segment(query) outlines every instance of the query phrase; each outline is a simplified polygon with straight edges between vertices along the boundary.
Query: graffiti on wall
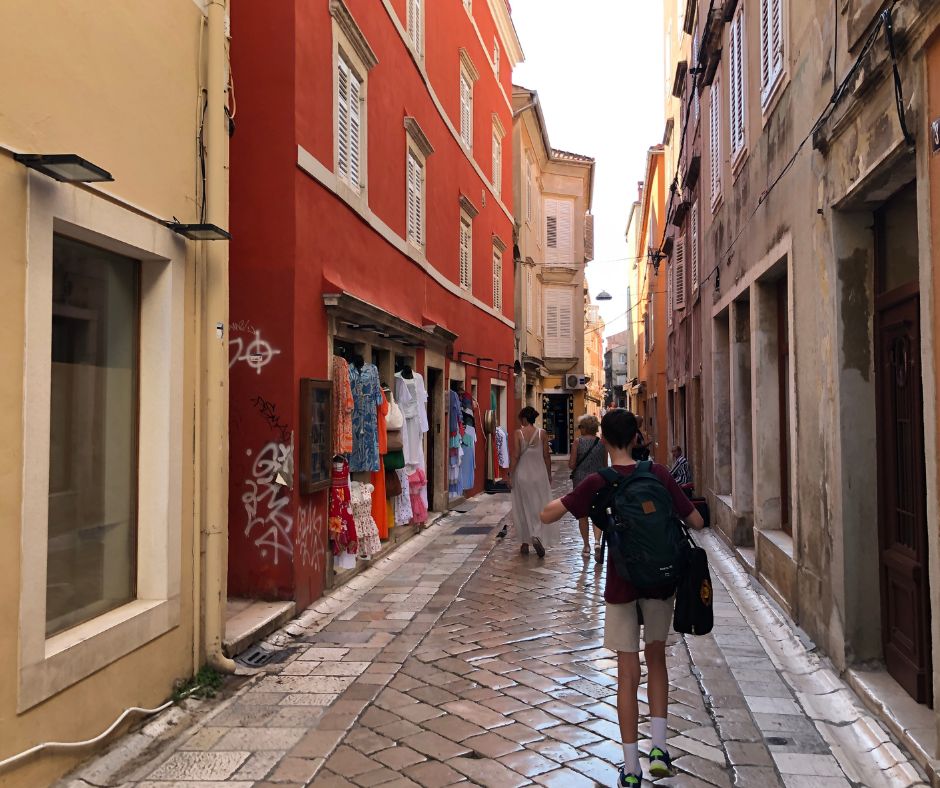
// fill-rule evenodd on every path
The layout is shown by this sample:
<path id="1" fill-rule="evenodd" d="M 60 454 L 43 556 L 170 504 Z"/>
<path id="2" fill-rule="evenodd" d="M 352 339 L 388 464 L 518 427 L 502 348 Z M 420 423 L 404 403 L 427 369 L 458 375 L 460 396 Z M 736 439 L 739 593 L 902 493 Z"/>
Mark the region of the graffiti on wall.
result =
<path id="1" fill-rule="evenodd" d="M 230 369 L 238 362 L 244 362 L 260 376 L 262 369 L 269 364 L 276 355 L 280 354 L 280 350 L 273 347 L 269 341 L 263 339 L 260 329 L 254 329 L 250 337 L 236 336 L 233 328 L 233 335 L 229 342 L 230 352 Z"/>
<path id="2" fill-rule="evenodd" d="M 289 426 L 282 421 L 280 415 L 277 411 L 277 406 L 272 402 L 270 402 L 259 395 L 251 400 L 252 405 L 256 408 L 263 418 L 273 430 L 280 434 L 281 441 L 285 443 L 289 441 L 290 431 Z"/>
<path id="3" fill-rule="evenodd" d="M 301 568 L 310 569 L 314 575 L 319 574 L 324 567 L 324 554 L 325 548 L 322 535 L 323 529 L 323 515 L 312 502 L 300 508 L 298 515 L 298 525 L 296 537 L 296 550 Z"/>
<path id="4" fill-rule="evenodd" d="M 247 517 L 245 535 L 261 552 L 261 556 L 277 565 L 280 558 L 290 558 L 293 554 L 292 533 L 294 522 L 289 509 L 290 501 L 289 491 L 293 481 L 293 435 L 289 443 L 269 442 L 254 457 L 250 478 L 245 479 L 242 500 Z M 252 452 L 248 449 L 247 453 L 250 457 Z"/>

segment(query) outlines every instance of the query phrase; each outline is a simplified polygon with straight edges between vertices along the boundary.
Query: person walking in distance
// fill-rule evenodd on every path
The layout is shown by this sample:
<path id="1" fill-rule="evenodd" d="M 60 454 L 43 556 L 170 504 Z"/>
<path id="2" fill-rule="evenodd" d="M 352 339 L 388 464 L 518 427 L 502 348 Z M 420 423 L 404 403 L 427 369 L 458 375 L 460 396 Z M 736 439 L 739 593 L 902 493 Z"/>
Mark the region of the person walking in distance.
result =
<path id="1" fill-rule="evenodd" d="M 648 696 L 651 718 L 650 773 L 655 779 L 675 774 L 666 746 L 667 731 L 668 683 L 665 649 L 673 613 L 674 593 L 671 589 L 664 592 L 669 598 L 654 598 L 660 594 L 646 592 L 643 599 L 634 585 L 619 575 L 615 566 L 611 550 L 608 559 L 605 592 L 605 647 L 617 653 L 618 673 L 617 709 L 623 748 L 624 764 L 620 771 L 618 785 L 624 788 L 639 788 L 642 780 L 638 743 L 638 692 L 641 679 L 640 652 L 640 614 L 643 622 L 643 641 L 648 674 Z M 610 455 L 613 470 L 628 479 L 638 466 L 631 453 L 638 436 L 637 418 L 624 409 L 613 409 L 601 421 L 602 439 Z M 606 491 L 608 483 L 600 474 L 592 474 L 571 493 L 548 504 L 542 512 L 542 523 L 551 523 L 561 519 L 567 511 L 578 518 L 587 516 L 598 493 Z M 674 514 L 692 528 L 701 529 L 704 525 L 703 519 L 664 466 L 644 464 L 642 470 L 651 472 L 667 490 Z"/>
<path id="2" fill-rule="evenodd" d="M 569 465 L 573 489 L 591 475 L 606 467 L 608 463 L 607 452 L 598 434 L 600 425 L 598 420 L 594 415 L 586 414 L 579 419 L 578 428 L 580 435 L 569 456 Z M 586 556 L 590 555 L 590 526 L 588 517 L 579 519 L 579 528 L 583 544 L 582 554 Z M 600 562 L 600 532 L 595 527 L 595 559 Z"/>
<path id="3" fill-rule="evenodd" d="M 526 406 L 519 414 L 520 427 L 513 435 L 511 443 L 509 473 L 512 495 L 512 516 L 521 540 L 521 554 L 528 555 L 530 542 L 540 558 L 545 556 L 545 539 L 539 513 L 551 498 L 551 459 L 547 435 L 534 425 L 540 415 L 532 406 Z"/>

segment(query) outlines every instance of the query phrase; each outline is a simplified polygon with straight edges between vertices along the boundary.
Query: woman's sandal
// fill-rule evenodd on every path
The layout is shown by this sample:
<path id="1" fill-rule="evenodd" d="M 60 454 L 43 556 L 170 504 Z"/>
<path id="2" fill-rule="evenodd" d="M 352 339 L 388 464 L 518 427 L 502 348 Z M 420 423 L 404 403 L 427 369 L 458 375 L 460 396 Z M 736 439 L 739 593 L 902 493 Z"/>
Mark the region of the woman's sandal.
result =
<path id="1" fill-rule="evenodd" d="M 529 547 L 527 543 L 523 543 L 520 548 L 520 553 L 523 555 L 528 555 L 529 553 Z"/>
<path id="2" fill-rule="evenodd" d="M 539 558 L 544 558 L 546 551 L 539 538 L 535 537 L 532 542 L 534 548 Z"/>

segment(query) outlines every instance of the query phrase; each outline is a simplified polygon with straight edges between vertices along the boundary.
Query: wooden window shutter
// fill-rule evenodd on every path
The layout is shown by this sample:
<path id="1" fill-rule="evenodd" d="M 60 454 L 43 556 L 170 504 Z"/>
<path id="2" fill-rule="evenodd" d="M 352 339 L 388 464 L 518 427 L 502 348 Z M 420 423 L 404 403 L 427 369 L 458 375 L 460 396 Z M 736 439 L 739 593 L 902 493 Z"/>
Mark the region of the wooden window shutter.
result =
<path id="1" fill-rule="evenodd" d="M 546 230 L 546 263 L 556 265 L 574 265 L 573 233 L 574 203 L 570 200 L 546 199 L 545 204 Z"/>
<path id="2" fill-rule="evenodd" d="M 684 309 L 686 304 L 686 243 L 685 238 L 681 238 L 676 241 L 674 256 L 674 266 L 675 273 L 673 282 L 675 301 L 675 309 Z"/>
<path id="3" fill-rule="evenodd" d="M 459 253 L 460 279 L 460 285 L 465 289 L 470 290 L 472 286 L 472 226 L 469 220 L 461 216 L 460 227 L 460 237 L 459 241 L 460 245 Z"/>
<path id="4" fill-rule="evenodd" d="M 693 206 L 691 211 L 690 226 L 690 255 L 691 259 L 690 264 L 690 280 L 691 292 L 693 296 L 698 291 L 699 285 L 699 210 L 697 201 Z"/>
<path id="5" fill-rule="evenodd" d="M 559 345 L 561 352 L 561 357 L 575 357 L 573 301 L 572 291 L 568 289 L 560 289 L 559 328 Z"/>
<path id="6" fill-rule="evenodd" d="M 532 164 L 529 159 L 526 166 L 526 190 L 525 194 L 526 198 L 526 219 L 531 222 L 533 217 L 532 204 L 533 197 L 532 182 Z"/>
<path id="7" fill-rule="evenodd" d="M 532 296 L 532 273 L 530 268 L 526 267 L 525 280 L 526 327 L 529 332 L 533 331 L 534 319 L 534 300 Z"/>
<path id="8" fill-rule="evenodd" d="M 494 247 L 493 252 L 493 305 L 496 310 L 502 310 L 502 253 L 498 248 Z"/>
<path id="9" fill-rule="evenodd" d="M 762 106 L 766 106 L 783 74 L 784 54 L 783 25 L 783 0 L 762 0 L 761 7 L 761 90 Z"/>
<path id="10" fill-rule="evenodd" d="M 407 164 L 407 230 L 408 238 L 416 245 L 420 247 L 423 243 L 423 163 L 409 150 Z"/>
<path id="11" fill-rule="evenodd" d="M 744 14 L 742 5 L 733 22 L 730 31 L 730 83 L 729 90 L 731 155 L 733 160 L 738 156 L 745 146 L 746 114 L 746 99 L 744 85 Z"/>
<path id="12" fill-rule="evenodd" d="M 545 319 L 544 342 L 544 352 L 547 357 L 559 357 L 559 313 L 560 303 L 557 296 L 558 288 L 545 288 Z"/>
<path id="13" fill-rule="evenodd" d="M 460 134 L 465 144 L 469 147 L 472 143 L 472 84 L 469 77 L 466 73 L 462 72 L 460 79 Z"/>
<path id="14" fill-rule="evenodd" d="M 361 121 L 360 117 L 361 107 L 361 84 L 354 74 L 350 74 L 349 87 L 349 180 L 351 185 L 357 192 L 360 188 L 361 178 L 361 152 L 360 148 L 361 136 Z"/>
<path id="15" fill-rule="evenodd" d="M 721 98 L 720 82 L 716 79 L 713 83 L 710 92 L 710 143 L 709 147 L 711 180 L 711 202 L 713 207 L 717 205 L 721 192 L 721 165 L 722 167 L 720 140 L 721 116 L 720 108 Z"/>
<path id="16" fill-rule="evenodd" d="M 349 90 L 351 75 L 349 68 L 343 59 L 339 58 L 338 62 L 337 101 L 337 175 L 344 180 L 349 180 L 349 128 L 350 124 L 349 113 Z"/>
<path id="17" fill-rule="evenodd" d="M 699 87 L 701 84 L 701 74 L 692 76 L 690 84 L 692 92 L 692 97 L 691 97 L 694 121 L 698 122 L 700 115 L 700 100 Z M 698 70 L 699 50 L 698 32 L 694 30 L 692 36 L 692 48 L 691 69 Z"/>
<path id="18" fill-rule="evenodd" d="M 422 53 L 422 22 L 421 18 L 422 8 L 422 0 L 408 0 L 408 10 L 407 14 L 408 32 L 416 51 L 420 56 Z"/>
<path id="19" fill-rule="evenodd" d="M 667 325 L 671 326 L 673 321 L 673 316 L 675 292 L 675 288 L 674 284 L 676 276 L 675 253 L 673 259 L 670 263 L 667 270 L 666 299 Z"/>
<path id="20" fill-rule="evenodd" d="M 501 175 L 502 165 L 501 142 L 498 132 L 494 128 L 493 137 L 492 161 L 493 171 L 492 180 L 494 188 L 498 195 L 501 193 Z"/>

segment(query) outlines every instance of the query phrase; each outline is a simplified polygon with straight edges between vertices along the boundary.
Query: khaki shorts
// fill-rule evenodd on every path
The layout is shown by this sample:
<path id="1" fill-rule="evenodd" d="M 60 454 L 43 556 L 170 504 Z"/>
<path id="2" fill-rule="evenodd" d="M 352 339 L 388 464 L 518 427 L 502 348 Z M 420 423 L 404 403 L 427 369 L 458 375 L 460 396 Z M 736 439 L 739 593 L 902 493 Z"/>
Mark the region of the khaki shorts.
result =
<path id="1" fill-rule="evenodd" d="M 637 604 L 641 607 L 644 622 L 643 643 L 663 642 L 667 639 L 672 622 L 675 596 L 665 600 L 643 599 L 628 603 L 606 603 L 604 646 L 612 651 L 634 653 L 640 652 L 640 627 L 637 614 Z"/>

